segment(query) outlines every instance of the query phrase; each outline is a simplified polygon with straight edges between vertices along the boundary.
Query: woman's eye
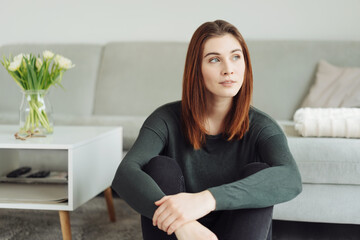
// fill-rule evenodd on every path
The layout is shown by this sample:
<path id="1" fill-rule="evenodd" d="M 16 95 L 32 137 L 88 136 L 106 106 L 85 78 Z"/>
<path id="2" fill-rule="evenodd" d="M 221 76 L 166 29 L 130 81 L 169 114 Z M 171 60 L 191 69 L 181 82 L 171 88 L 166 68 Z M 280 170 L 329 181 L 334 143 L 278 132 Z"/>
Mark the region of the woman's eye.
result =
<path id="1" fill-rule="evenodd" d="M 233 60 L 239 60 L 240 58 L 240 56 L 238 55 L 234 55 L 233 58 Z"/>
<path id="2" fill-rule="evenodd" d="M 212 60 L 211 58 L 209 62 L 219 62 L 219 59 L 217 58 L 212 58 Z"/>

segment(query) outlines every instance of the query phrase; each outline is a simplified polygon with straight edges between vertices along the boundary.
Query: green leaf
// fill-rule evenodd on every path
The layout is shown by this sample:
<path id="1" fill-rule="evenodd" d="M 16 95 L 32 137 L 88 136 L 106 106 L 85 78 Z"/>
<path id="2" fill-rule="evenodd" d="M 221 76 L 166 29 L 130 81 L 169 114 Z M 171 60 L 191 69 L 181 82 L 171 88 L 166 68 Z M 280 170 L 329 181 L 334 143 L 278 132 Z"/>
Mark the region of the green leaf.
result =
<path id="1" fill-rule="evenodd" d="M 52 61 L 46 60 L 45 63 L 45 68 L 43 78 L 42 80 L 43 84 L 42 84 L 44 89 L 47 89 L 49 85 L 50 77 L 48 70 L 50 65 L 50 62 Z"/>
<path id="2" fill-rule="evenodd" d="M 34 86 L 30 70 L 30 65 L 25 57 L 24 58 L 24 59 L 26 67 L 26 72 L 27 74 L 25 75 L 28 83 L 29 85 L 29 89 L 34 89 Z"/>
<path id="3" fill-rule="evenodd" d="M 26 69 L 28 74 L 27 75 L 28 82 L 29 84 L 29 88 L 31 89 L 35 89 L 35 84 L 34 84 L 35 82 L 33 78 L 36 78 L 36 76 L 33 69 L 31 68 L 30 64 L 29 64 L 27 59 L 24 56 L 24 60 L 26 64 Z"/>
<path id="4" fill-rule="evenodd" d="M 39 83 L 39 87 L 40 89 L 44 89 L 44 80 L 43 76 L 45 68 L 45 65 L 44 62 L 40 69 L 38 76 Z"/>
<path id="5" fill-rule="evenodd" d="M 31 70 L 32 77 L 35 89 L 39 89 L 39 83 L 36 72 L 36 57 L 31 54 L 30 57 L 31 67 L 30 71 Z"/>
<path id="6" fill-rule="evenodd" d="M 8 70 L 8 68 L 10 64 L 10 60 L 7 60 L 5 56 L 3 54 L 3 57 L 4 61 L 1 61 L 2 65 Z"/>

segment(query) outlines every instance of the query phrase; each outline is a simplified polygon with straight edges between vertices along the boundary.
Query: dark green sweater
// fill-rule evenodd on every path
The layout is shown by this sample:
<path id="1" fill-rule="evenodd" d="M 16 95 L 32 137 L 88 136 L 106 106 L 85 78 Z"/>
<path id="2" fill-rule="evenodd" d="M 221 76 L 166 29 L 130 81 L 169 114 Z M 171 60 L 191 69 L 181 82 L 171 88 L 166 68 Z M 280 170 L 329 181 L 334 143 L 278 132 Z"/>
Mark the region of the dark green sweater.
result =
<path id="1" fill-rule="evenodd" d="M 142 215 L 152 218 L 157 207 L 154 203 L 165 195 L 151 177 L 141 170 L 153 156 L 164 155 L 173 158 L 179 163 L 184 175 L 187 192 L 195 193 L 208 189 L 213 195 L 216 200 L 216 210 L 226 210 L 246 208 L 256 208 L 265 207 L 290 200 L 301 192 L 301 178 L 296 164 L 288 147 L 287 140 L 282 130 L 271 117 L 251 106 L 249 113 L 250 127 L 241 140 L 227 142 L 221 135 L 209 135 L 206 139 L 206 145 L 199 150 L 194 150 L 185 138 L 181 130 L 181 101 L 165 104 L 156 110 L 147 118 L 142 127 L 136 141 L 119 166 L 112 184 L 113 189 L 132 207 Z M 266 162 L 270 167 L 241 180 L 237 180 L 242 168 L 252 162 Z"/>

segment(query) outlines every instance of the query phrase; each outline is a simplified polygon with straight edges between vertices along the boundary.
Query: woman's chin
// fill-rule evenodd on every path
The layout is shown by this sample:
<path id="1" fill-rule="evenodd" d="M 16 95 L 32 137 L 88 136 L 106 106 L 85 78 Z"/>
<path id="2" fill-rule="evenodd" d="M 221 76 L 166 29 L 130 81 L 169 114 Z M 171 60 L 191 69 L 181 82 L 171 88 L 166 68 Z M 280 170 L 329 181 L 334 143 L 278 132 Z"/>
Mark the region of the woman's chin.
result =
<path id="1" fill-rule="evenodd" d="M 219 97 L 228 98 L 232 98 L 238 94 L 239 90 L 234 89 L 232 90 L 228 89 L 231 91 L 226 91 L 218 94 Z"/>

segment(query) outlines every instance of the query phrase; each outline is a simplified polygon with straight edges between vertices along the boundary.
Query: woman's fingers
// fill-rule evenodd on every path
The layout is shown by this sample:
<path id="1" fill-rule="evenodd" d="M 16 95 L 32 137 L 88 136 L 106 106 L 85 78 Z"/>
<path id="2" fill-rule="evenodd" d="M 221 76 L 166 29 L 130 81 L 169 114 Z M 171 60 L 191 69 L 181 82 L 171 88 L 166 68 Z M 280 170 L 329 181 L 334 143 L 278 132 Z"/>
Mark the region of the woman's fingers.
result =
<path id="1" fill-rule="evenodd" d="M 166 201 L 170 196 L 165 196 L 159 200 L 155 202 L 155 205 L 159 206 L 160 205 Z"/>
<path id="2" fill-rule="evenodd" d="M 178 216 L 178 215 L 172 208 L 172 207 L 165 203 L 166 204 L 162 204 L 155 212 L 153 218 L 153 225 L 155 226 L 159 226 L 157 227 L 165 232 L 167 232 L 169 227 L 175 222 Z M 171 228 L 171 235 L 176 229 Z M 175 225 L 173 225 L 173 227 L 181 224 L 179 223 Z"/>
<path id="3" fill-rule="evenodd" d="M 171 216 L 171 212 L 165 210 L 165 212 L 164 210 L 160 216 L 159 214 L 159 217 L 157 219 L 157 224 L 158 228 L 164 231 L 166 231 L 165 227 L 166 227 L 164 223 L 165 223 L 165 222 L 168 218 L 169 217 Z"/>
<path id="4" fill-rule="evenodd" d="M 155 212 L 153 216 L 153 226 L 156 226 L 158 222 L 158 218 L 163 212 L 166 208 L 166 205 L 160 205 Z"/>
<path id="5" fill-rule="evenodd" d="M 173 222 L 176 221 L 176 216 L 175 216 L 171 214 L 169 215 L 164 219 L 158 221 L 158 228 L 164 231 L 165 232 L 169 231 L 168 230 L 168 229 Z"/>

